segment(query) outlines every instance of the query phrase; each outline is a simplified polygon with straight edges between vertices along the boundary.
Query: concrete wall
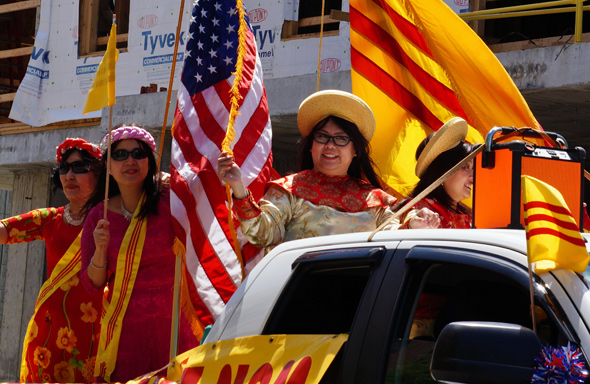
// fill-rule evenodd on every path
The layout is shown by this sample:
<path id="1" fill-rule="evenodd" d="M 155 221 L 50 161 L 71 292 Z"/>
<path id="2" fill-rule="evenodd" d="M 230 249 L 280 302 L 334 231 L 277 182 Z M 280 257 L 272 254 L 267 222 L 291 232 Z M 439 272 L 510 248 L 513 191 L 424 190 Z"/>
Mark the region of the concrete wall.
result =
<path id="1" fill-rule="evenodd" d="M 45 248 L 42 242 L 36 241 L 31 243 L 17 244 L 7 246 L 5 270 L 4 291 L 0 329 L 0 381 L 18 381 L 19 375 L 22 346 L 28 322 L 33 312 L 37 296 L 46 274 L 45 259 Z M 11 215 L 27 212 L 34 208 L 47 206 L 49 199 L 49 178 L 50 168 L 44 169 L 32 169 L 15 172 L 14 179 L 12 210 Z"/>

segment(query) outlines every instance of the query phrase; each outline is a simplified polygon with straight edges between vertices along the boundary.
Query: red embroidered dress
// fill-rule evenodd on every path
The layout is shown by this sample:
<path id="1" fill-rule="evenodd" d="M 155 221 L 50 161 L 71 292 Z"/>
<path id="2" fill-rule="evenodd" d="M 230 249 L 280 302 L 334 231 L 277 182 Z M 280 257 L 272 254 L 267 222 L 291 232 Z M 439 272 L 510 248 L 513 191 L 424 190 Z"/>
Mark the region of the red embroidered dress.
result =
<path id="1" fill-rule="evenodd" d="M 23 348 L 23 360 L 21 366 L 20 382 L 92 382 L 97 345 L 97 339 L 100 333 L 100 313 L 102 305 L 100 296 L 91 297 L 79 282 L 80 257 L 78 252 L 78 259 L 71 258 L 72 276 L 63 281 L 57 278 L 53 281 L 63 282 L 51 295 L 44 295 L 44 289 L 51 280 L 45 284 L 37 300 L 38 304 L 43 297 L 45 301 L 37 307 L 29 325 Z M 64 207 L 38 209 L 28 213 L 1 220 L 8 232 L 8 244 L 28 242 L 35 240 L 44 240 L 46 245 L 47 273 L 51 279 L 53 271 L 81 232 L 82 228 L 69 225 L 64 222 L 62 216 Z"/>
<path id="2" fill-rule="evenodd" d="M 326 235 L 370 231 L 374 229 L 393 215 L 389 207 L 395 202 L 395 198 L 364 181 L 348 176 L 329 176 L 313 170 L 306 170 L 268 183 L 266 192 L 260 202 L 256 203 L 251 197 L 241 200 L 235 200 L 235 209 L 240 221 L 242 231 L 251 243 L 258 246 L 272 246 L 284 241 Z M 400 222 L 395 220 L 386 229 L 397 229 Z"/>

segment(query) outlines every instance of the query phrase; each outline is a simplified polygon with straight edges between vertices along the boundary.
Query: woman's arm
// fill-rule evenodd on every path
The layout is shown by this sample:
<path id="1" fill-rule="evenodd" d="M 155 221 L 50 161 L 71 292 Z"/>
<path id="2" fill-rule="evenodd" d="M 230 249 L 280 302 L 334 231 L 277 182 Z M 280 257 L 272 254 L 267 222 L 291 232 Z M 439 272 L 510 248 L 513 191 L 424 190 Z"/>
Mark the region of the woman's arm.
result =
<path id="1" fill-rule="evenodd" d="M 271 186 L 260 201 L 256 203 L 251 196 L 241 200 L 234 200 L 235 210 L 239 219 L 242 232 L 248 239 L 253 244 L 260 247 L 264 247 L 279 244 L 284 238 L 286 229 L 285 226 L 295 217 L 299 205 L 293 195 L 280 188 L 275 186 Z"/>
<path id="2" fill-rule="evenodd" d="M 88 276 L 92 285 L 96 288 L 100 288 L 105 285 L 107 278 L 107 267 L 106 251 L 110 238 L 110 234 L 108 229 L 109 223 L 106 219 L 99 220 L 93 233 L 95 248 L 94 252 L 87 269 Z"/>

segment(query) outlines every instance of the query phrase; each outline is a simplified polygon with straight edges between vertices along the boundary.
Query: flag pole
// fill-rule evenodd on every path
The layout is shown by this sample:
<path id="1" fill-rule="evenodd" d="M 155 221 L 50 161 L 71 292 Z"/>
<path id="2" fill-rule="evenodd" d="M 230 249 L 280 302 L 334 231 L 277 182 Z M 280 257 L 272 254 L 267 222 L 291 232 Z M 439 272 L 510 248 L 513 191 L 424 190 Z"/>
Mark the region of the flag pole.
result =
<path id="1" fill-rule="evenodd" d="M 533 273 L 533 264 L 529 255 L 529 240 L 527 235 L 527 266 L 529 278 L 530 309 L 531 313 L 532 328 L 534 333 L 537 334 L 536 325 L 536 318 L 534 302 L 534 296 Z M 527 188 L 526 184 L 523 179 L 521 186 L 521 192 L 523 197 L 526 196 L 526 188 Z M 526 231 L 528 235 L 528 227 Z M 524 200 L 523 202 L 523 208 L 524 206 Z M 526 218 L 525 221 L 526 224 Z"/>
<path id="2" fill-rule="evenodd" d="M 323 37 L 324 18 L 325 0 L 322 0 L 322 5 L 320 19 L 320 30 L 319 45 L 318 62 L 317 77 L 316 92 L 319 91 L 320 81 L 321 58 L 322 43 Z"/>
<path id="3" fill-rule="evenodd" d="M 177 26 L 176 32 L 176 36 L 173 53 L 172 63 L 167 94 L 163 124 L 161 132 L 160 144 L 158 154 L 157 169 L 160 170 L 161 159 L 164 143 L 167 121 L 172 90 L 173 84 L 176 65 L 181 26 L 184 8 L 184 0 L 181 0 Z"/>
<path id="4" fill-rule="evenodd" d="M 178 341 L 180 312 L 179 308 L 180 304 L 180 280 L 182 257 L 181 252 L 175 252 L 175 273 L 173 289 L 173 302 L 171 324 L 170 349 L 169 354 L 169 359 L 172 363 L 168 370 L 174 369 L 174 364 L 173 359 L 176 357 L 178 349 Z M 173 54 L 171 72 L 170 76 L 163 123 L 158 154 L 157 168 L 160 169 L 161 159 L 163 151 L 167 121 L 176 65 L 176 60 L 178 49 L 184 6 L 184 0 L 181 0 L 176 31 L 176 36 Z"/>
<path id="5" fill-rule="evenodd" d="M 226 135 L 222 143 L 222 151 L 226 151 L 233 156 L 231 145 L 235 137 L 235 121 L 236 117 L 239 113 L 239 100 L 242 96 L 240 94 L 239 85 L 241 81 L 243 73 L 243 64 L 245 53 L 245 35 L 247 26 L 245 20 L 245 12 L 242 0 L 236 0 L 236 7 L 239 17 L 237 57 L 233 83 L 230 92 L 230 109 L 228 122 L 226 131 Z M 240 264 L 242 275 L 242 282 L 245 277 L 245 264 L 242 256 L 241 249 L 237 236 L 232 214 L 232 199 L 230 187 L 226 183 L 226 199 L 228 203 L 228 222 L 236 256 Z"/>
<path id="6" fill-rule="evenodd" d="M 533 269 L 533 266 L 529 259 L 527 262 L 528 266 L 529 282 L 530 300 L 531 304 L 530 304 L 532 324 L 532 328 L 534 333 L 537 334 L 536 325 L 536 318 L 534 302 L 534 294 L 533 277 L 532 273 Z M 528 260 L 528 256 L 527 254 L 527 258 Z"/>
<path id="7" fill-rule="evenodd" d="M 111 168 L 111 143 L 112 121 L 113 109 L 112 104 L 109 108 L 109 122 L 107 148 L 107 159 L 106 166 L 107 170 L 106 175 L 105 191 L 104 208 L 104 212 L 103 217 L 106 221 L 107 217 L 107 213 L 109 197 L 109 187 Z"/>

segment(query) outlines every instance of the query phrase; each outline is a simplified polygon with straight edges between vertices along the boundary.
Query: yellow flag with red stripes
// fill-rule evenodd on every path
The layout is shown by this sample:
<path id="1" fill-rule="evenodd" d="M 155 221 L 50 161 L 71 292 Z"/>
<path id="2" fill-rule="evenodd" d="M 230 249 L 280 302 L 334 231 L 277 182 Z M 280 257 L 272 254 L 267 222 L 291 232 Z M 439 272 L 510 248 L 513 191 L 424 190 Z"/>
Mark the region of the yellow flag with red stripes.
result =
<path id="1" fill-rule="evenodd" d="M 94 79 L 88 94 L 86 102 L 83 110 L 83 114 L 90 112 L 99 110 L 106 106 L 111 106 L 115 104 L 115 70 L 119 52 L 116 48 L 116 24 L 113 23 L 111 29 L 107 46 L 106 52 L 98 68 Z"/>
<path id="2" fill-rule="evenodd" d="M 556 269 L 569 269 L 581 273 L 586 270 L 590 258 L 578 226 L 563 197 L 558 190 L 546 183 L 530 176 L 521 175 L 528 258 L 530 263 L 535 263 L 535 272 L 540 273 Z"/>
<path id="3" fill-rule="evenodd" d="M 352 91 L 368 103 L 375 115 L 377 127 L 371 143 L 373 159 L 380 170 L 384 180 L 391 186 L 404 194 L 410 191 L 418 180 L 414 172 L 416 148 L 423 139 L 453 117 L 460 116 L 470 124 L 467 141 L 474 143 L 482 142 L 486 133 L 495 126 L 531 127 L 541 129 L 521 94 L 500 62 L 475 32 L 441 0 L 350 0 Z"/>

